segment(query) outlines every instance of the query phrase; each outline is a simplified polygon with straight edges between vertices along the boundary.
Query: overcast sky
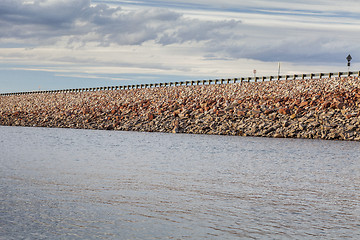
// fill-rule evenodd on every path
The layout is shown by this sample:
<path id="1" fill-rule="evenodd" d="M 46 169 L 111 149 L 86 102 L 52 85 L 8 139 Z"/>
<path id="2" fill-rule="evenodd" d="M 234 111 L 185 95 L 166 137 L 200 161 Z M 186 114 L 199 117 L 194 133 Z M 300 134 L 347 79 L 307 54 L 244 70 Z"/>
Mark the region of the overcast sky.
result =
<path id="1" fill-rule="evenodd" d="M 300 0 L 296 1 L 284 0 L 269 1 L 265 0 L 240 1 L 226 0 L 176 0 L 172 1 L 154 0 L 91 0 L 0 0 L 0 92 L 7 92 L 119 85 L 138 83 L 206 79 L 243 77 L 252 76 L 254 68 L 258 75 L 277 75 L 278 62 L 281 62 L 281 73 L 286 74 L 318 72 L 330 72 L 347 71 L 346 57 L 349 53 L 353 57 L 351 70 L 360 71 L 360 0 Z"/>

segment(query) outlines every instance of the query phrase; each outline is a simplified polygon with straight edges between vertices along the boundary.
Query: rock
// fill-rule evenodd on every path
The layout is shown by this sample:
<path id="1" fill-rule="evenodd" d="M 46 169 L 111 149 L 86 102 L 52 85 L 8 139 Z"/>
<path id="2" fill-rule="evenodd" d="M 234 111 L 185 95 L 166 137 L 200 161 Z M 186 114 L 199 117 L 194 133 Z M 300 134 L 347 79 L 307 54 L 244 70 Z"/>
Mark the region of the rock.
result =
<path id="1" fill-rule="evenodd" d="M 331 105 L 332 104 L 328 101 L 324 102 L 322 105 L 322 109 L 326 109 L 330 107 Z"/>
<path id="2" fill-rule="evenodd" d="M 263 112 L 265 113 L 263 114 L 268 115 L 274 112 L 274 110 L 272 109 L 268 109 Z"/>
<path id="3" fill-rule="evenodd" d="M 350 125 L 346 126 L 346 131 L 355 131 L 358 127 L 354 125 Z"/>
<path id="4" fill-rule="evenodd" d="M 277 111 L 281 114 L 284 115 L 288 115 L 290 113 L 289 109 L 285 108 L 281 108 Z"/>
<path id="5" fill-rule="evenodd" d="M 295 114 L 299 114 L 303 112 L 305 110 L 301 107 L 299 107 L 295 112 Z"/>
<path id="6" fill-rule="evenodd" d="M 172 131 L 172 133 L 179 133 L 180 131 L 181 130 L 177 127 L 174 127 Z"/>
<path id="7" fill-rule="evenodd" d="M 243 117 L 247 115 L 246 114 L 244 111 L 237 111 L 237 116 Z"/>
<path id="8" fill-rule="evenodd" d="M 293 119 L 297 117 L 297 114 L 295 113 L 291 115 L 290 118 Z"/>
<path id="9" fill-rule="evenodd" d="M 273 137 L 276 138 L 282 138 L 284 136 L 278 133 L 275 133 Z"/>
<path id="10" fill-rule="evenodd" d="M 112 125 L 108 125 L 108 126 L 104 128 L 107 130 L 113 130 L 114 128 L 114 126 Z"/>
<path id="11" fill-rule="evenodd" d="M 148 120 L 152 121 L 150 120 L 153 120 L 155 118 L 154 114 L 150 113 L 147 114 Z"/>
<path id="12" fill-rule="evenodd" d="M 299 125 L 298 125 L 300 130 L 303 131 L 306 129 L 307 125 L 303 123 L 299 123 Z"/>
<path id="13" fill-rule="evenodd" d="M 271 127 L 267 129 L 263 132 L 264 136 L 265 136 L 272 132 L 276 130 L 274 127 Z"/>
<path id="14" fill-rule="evenodd" d="M 337 139 L 339 138 L 339 134 L 336 132 L 331 132 L 333 133 L 329 133 L 327 136 L 327 138 L 332 140 Z M 324 138 L 326 138 L 325 136 Z"/>
<path id="15" fill-rule="evenodd" d="M 356 117 L 356 114 L 346 114 L 345 117 L 346 119 L 350 119 L 351 118 Z"/>
<path id="16" fill-rule="evenodd" d="M 172 126 L 175 128 L 179 128 L 179 121 L 180 120 L 176 119 L 174 121 L 173 119 Z"/>
<path id="17" fill-rule="evenodd" d="M 305 107 L 309 105 L 309 102 L 307 101 L 303 101 L 305 102 L 301 102 L 299 105 L 299 108 L 301 108 Z"/>
<path id="18" fill-rule="evenodd" d="M 289 122 L 285 120 L 282 124 L 283 127 L 287 127 L 291 124 Z"/>
<path id="19" fill-rule="evenodd" d="M 268 116 L 270 120 L 275 121 L 278 119 L 277 113 L 275 112 L 273 113 Z"/>

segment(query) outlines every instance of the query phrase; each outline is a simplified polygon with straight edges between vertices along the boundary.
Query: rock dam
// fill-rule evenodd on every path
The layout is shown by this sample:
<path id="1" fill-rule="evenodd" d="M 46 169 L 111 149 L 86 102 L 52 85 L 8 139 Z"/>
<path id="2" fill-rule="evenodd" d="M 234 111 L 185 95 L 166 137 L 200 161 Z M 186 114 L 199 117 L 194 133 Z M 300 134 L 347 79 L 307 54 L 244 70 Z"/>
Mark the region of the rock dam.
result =
<path id="1" fill-rule="evenodd" d="M 212 134 L 267 137 L 284 138 L 299 138 L 360 141 L 360 77 L 341 77 L 314 79 L 287 80 L 187 86 L 180 86 L 114 90 L 106 90 L 90 92 L 66 92 L 0 96 L 0 125 L 15 126 L 112 130 L 202 134 Z"/>

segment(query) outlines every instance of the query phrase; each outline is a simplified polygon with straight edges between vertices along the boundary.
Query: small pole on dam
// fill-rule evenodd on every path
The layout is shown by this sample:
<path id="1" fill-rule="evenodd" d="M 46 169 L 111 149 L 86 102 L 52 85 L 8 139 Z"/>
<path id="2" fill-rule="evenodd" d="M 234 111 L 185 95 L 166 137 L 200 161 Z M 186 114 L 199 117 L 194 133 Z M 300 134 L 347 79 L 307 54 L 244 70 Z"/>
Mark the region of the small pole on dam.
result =
<path id="1" fill-rule="evenodd" d="M 346 59 L 347 59 L 348 63 L 347 65 L 348 67 L 348 72 L 350 72 L 350 67 L 351 63 L 350 63 L 352 59 L 351 55 L 349 54 Z"/>

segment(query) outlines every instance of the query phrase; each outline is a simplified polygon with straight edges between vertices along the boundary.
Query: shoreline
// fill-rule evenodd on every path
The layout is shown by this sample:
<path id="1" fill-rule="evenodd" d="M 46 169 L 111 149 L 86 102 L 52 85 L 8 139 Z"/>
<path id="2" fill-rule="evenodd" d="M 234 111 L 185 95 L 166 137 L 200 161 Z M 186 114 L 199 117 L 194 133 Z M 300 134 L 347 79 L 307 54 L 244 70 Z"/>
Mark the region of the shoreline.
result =
<path id="1" fill-rule="evenodd" d="M 360 77 L 343 77 L 315 79 L 259 82 L 212 85 L 162 87 L 142 89 L 116 90 L 108 90 L 95 92 L 51 93 L 4 96 L 0 96 L 0 125 L 13 126 L 72 128 L 111 130 L 157 132 L 227 135 L 285 138 L 298 138 L 360 141 Z"/>

